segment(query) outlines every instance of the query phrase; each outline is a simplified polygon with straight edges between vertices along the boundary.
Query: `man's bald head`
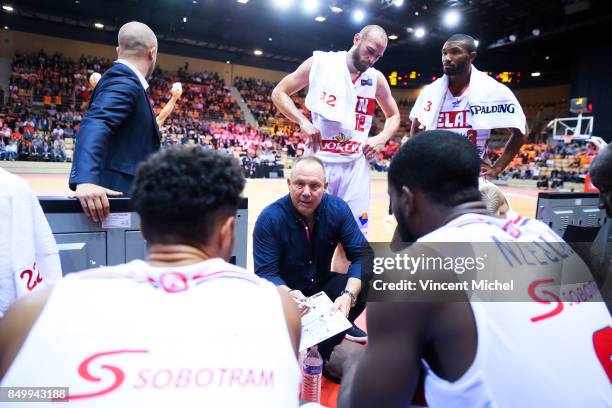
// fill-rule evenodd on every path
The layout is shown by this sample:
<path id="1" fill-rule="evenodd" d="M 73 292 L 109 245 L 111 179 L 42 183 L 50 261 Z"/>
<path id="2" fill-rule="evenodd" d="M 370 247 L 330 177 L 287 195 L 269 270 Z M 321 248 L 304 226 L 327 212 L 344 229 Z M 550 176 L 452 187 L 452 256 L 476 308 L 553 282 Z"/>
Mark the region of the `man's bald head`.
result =
<path id="1" fill-rule="evenodd" d="M 313 156 L 303 156 L 295 161 L 293 167 L 290 177 L 287 181 L 289 189 L 289 193 L 292 204 L 298 213 L 307 218 L 311 217 L 320 204 L 325 192 L 327 185 L 324 166 L 321 160 Z"/>
<path id="2" fill-rule="evenodd" d="M 118 35 L 118 51 L 120 57 L 129 55 L 142 56 L 146 55 L 152 47 L 157 48 L 157 39 L 153 31 L 145 24 L 133 21 L 123 25 L 120 29 Z"/>
<path id="3" fill-rule="evenodd" d="M 117 49 L 118 57 L 128 61 L 134 65 L 141 72 L 145 78 L 150 77 L 153 72 L 156 63 L 158 46 L 157 38 L 152 30 L 145 24 L 133 21 L 123 25 L 120 29 L 118 35 L 118 45 Z"/>
<path id="4" fill-rule="evenodd" d="M 325 170 L 323 162 L 318 158 L 314 156 L 303 156 L 295 160 L 293 164 L 291 173 L 289 178 L 294 179 L 300 176 L 303 170 L 307 172 L 312 175 L 320 177 L 322 182 L 325 182 Z"/>
<path id="5" fill-rule="evenodd" d="M 349 52 L 349 56 L 355 69 L 360 72 L 364 72 L 369 68 L 374 65 L 383 54 L 386 49 L 388 42 L 387 34 L 383 28 L 377 25 L 368 25 L 362 28 L 360 32 L 355 34 L 353 38 L 353 46 Z"/>
<path id="6" fill-rule="evenodd" d="M 373 38 L 377 38 L 385 41 L 386 43 L 388 40 L 387 33 L 383 28 L 377 25 L 368 25 L 363 27 L 360 33 L 362 39 Z"/>

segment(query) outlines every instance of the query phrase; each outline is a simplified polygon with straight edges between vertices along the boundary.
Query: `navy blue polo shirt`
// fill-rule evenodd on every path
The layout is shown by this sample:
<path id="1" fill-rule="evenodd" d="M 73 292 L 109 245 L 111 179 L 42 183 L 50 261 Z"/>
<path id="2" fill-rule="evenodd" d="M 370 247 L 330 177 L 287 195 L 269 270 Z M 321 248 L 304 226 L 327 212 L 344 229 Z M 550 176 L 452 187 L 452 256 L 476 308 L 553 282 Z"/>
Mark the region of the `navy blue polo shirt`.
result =
<path id="1" fill-rule="evenodd" d="M 362 246 L 367 243 L 357 224 L 349 207 L 342 199 L 325 193 L 314 215 L 315 222 L 313 231 L 308 231 L 305 223 L 292 204 L 288 194 L 265 208 L 257 219 L 253 233 L 253 248 L 255 271 L 257 275 L 270 281 L 276 285 L 285 285 L 293 289 L 311 290 L 330 272 L 332 259 L 336 246 L 341 243 L 351 264 L 347 276 L 361 279 L 361 260 Z"/>

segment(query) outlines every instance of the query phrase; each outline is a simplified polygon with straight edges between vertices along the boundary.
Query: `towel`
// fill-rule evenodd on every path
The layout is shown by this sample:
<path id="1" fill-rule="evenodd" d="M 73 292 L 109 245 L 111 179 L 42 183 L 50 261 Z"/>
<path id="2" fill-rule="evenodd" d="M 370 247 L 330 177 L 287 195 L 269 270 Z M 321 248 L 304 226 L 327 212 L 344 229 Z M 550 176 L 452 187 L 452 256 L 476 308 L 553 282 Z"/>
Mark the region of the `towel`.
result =
<path id="1" fill-rule="evenodd" d="M 478 129 L 516 128 L 526 133 L 526 120 L 520 104 L 510 89 L 472 66 L 470 81 L 470 90 L 468 96 L 468 100 L 472 116 L 472 128 Z M 438 117 L 448 86 L 448 77 L 444 75 L 423 89 L 410 113 L 410 119 L 416 118 L 427 130 L 436 129 Z"/>
<path id="2" fill-rule="evenodd" d="M 16 299 L 41 288 L 54 281 L 61 279 L 62 275 L 58 249 L 50 228 L 38 201 L 24 180 L 0 168 L 0 319 L 8 308 Z"/>
<path id="3" fill-rule="evenodd" d="M 309 89 L 305 101 L 307 109 L 322 116 L 328 120 L 342 123 L 342 127 L 352 129 L 355 125 L 355 107 L 357 103 L 357 96 L 346 62 L 346 51 L 338 52 L 327 52 L 315 51 L 309 77 Z"/>

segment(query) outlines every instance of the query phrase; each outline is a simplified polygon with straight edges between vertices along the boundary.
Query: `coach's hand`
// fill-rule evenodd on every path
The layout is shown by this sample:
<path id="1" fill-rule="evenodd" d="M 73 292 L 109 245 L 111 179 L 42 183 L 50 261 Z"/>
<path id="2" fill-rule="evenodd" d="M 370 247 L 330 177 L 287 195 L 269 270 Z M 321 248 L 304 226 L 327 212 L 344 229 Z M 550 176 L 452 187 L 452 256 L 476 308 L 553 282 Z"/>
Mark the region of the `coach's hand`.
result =
<path id="1" fill-rule="evenodd" d="M 76 190 L 76 196 L 79 200 L 85 214 L 93 219 L 93 221 L 97 222 L 107 217 L 110 211 L 110 205 L 107 196 L 121 196 L 123 193 L 104 188 L 95 184 L 87 183 L 77 185 Z"/>
<path id="2" fill-rule="evenodd" d="M 308 313 L 310 309 L 307 303 L 307 299 L 302 293 L 300 290 L 290 290 L 289 293 L 296 302 L 297 303 L 299 312 L 301 317 Z"/>
<path id="3" fill-rule="evenodd" d="M 345 293 L 337 298 L 336 299 L 333 306 L 332 311 L 339 311 L 343 313 L 346 318 L 348 318 L 349 312 L 350 312 L 352 299 L 349 295 Z"/>
<path id="4" fill-rule="evenodd" d="M 377 153 L 381 151 L 384 147 L 387 141 L 384 136 L 379 135 L 368 138 L 366 144 L 363 149 L 363 152 L 369 162 L 374 159 Z"/>
<path id="5" fill-rule="evenodd" d="M 313 152 L 317 152 L 319 148 L 320 144 L 320 131 L 313 126 L 308 120 L 304 120 L 304 121 L 300 123 L 300 128 L 303 133 L 308 137 L 308 141 L 309 145 Z"/>

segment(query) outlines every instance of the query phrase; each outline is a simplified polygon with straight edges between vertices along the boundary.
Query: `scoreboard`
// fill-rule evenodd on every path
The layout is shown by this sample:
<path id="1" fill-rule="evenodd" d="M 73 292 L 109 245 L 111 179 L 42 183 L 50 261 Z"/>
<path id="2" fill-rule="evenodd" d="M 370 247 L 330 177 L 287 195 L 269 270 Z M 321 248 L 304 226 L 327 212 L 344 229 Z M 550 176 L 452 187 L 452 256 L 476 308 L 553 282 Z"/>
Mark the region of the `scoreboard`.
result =
<path id="1" fill-rule="evenodd" d="M 488 76 L 492 76 L 500 82 L 507 84 L 520 84 L 521 80 L 521 77 L 522 73 L 518 72 L 504 71 L 496 74 L 490 73 L 492 72 L 487 72 Z"/>
<path id="2" fill-rule="evenodd" d="M 416 80 L 422 75 L 414 70 L 412 71 L 393 71 L 389 74 L 388 79 L 391 87 L 400 86 L 418 85 Z"/>
<path id="3" fill-rule="evenodd" d="M 392 70 L 387 76 L 389 83 L 391 87 L 418 87 L 429 84 L 437 79 L 440 74 L 438 71 L 434 72 L 427 72 L 408 69 L 402 70 Z M 522 76 L 522 72 L 518 71 L 508 71 L 498 72 L 484 71 L 490 76 L 502 83 L 510 85 L 517 85 L 521 83 Z"/>

